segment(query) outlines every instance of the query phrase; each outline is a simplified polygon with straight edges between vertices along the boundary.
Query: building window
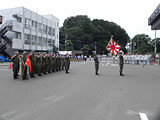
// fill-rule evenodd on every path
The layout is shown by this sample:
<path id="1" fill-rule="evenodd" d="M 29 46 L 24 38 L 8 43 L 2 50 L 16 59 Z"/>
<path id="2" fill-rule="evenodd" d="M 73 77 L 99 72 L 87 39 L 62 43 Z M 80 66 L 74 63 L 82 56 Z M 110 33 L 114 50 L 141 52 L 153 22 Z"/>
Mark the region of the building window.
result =
<path id="1" fill-rule="evenodd" d="M 38 37 L 37 41 L 37 45 L 40 46 L 42 46 L 42 37 Z"/>
<path id="2" fill-rule="evenodd" d="M 47 39 L 45 38 L 43 38 L 42 46 L 45 47 L 47 47 Z"/>
<path id="3" fill-rule="evenodd" d="M 52 47 L 52 43 L 50 38 L 48 41 L 48 47 Z"/>
<path id="4" fill-rule="evenodd" d="M 17 39 L 21 39 L 21 33 L 17 32 L 16 33 L 16 37 Z"/>
<path id="5" fill-rule="evenodd" d="M 32 20 L 32 30 L 36 31 L 37 26 L 37 22 L 36 22 Z"/>
<path id="6" fill-rule="evenodd" d="M 51 35 L 51 27 L 49 27 L 48 30 L 48 35 Z"/>
<path id="7" fill-rule="evenodd" d="M 25 34 L 24 39 L 25 37 L 25 44 L 30 44 L 31 41 L 30 36 L 29 34 Z"/>
<path id="8" fill-rule="evenodd" d="M 30 19 L 26 18 L 25 19 L 25 27 L 26 29 L 30 29 L 31 21 Z"/>
<path id="9" fill-rule="evenodd" d="M 32 36 L 32 43 L 30 44 L 35 45 L 36 45 L 36 39 L 37 37 L 33 35 Z"/>
<path id="10" fill-rule="evenodd" d="M 56 29 L 52 28 L 52 36 L 55 36 L 55 30 Z"/>
<path id="11" fill-rule="evenodd" d="M 38 32 L 42 32 L 42 26 L 44 26 L 40 23 L 37 24 L 38 30 Z"/>
<path id="12" fill-rule="evenodd" d="M 47 26 L 43 25 L 43 33 L 46 34 L 47 34 Z"/>

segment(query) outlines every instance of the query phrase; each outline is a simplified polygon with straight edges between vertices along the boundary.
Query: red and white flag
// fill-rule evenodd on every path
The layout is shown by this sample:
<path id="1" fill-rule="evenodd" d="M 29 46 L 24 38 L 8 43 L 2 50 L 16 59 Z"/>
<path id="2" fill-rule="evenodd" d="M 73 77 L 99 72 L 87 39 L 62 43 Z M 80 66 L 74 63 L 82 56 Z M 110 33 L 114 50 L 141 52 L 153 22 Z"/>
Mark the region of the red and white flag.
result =
<path id="1" fill-rule="evenodd" d="M 29 72 L 31 72 L 31 63 L 29 55 L 28 54 L 27 59 L 25 64 L 28 66 L 29 66 Z"/>
<path id="2" fill-rule="evenodd" d="M 114 55 L 116 55 L 120 49 L 120 47 L 113 39 L 113 38 L 112 36 L 106 48 L 108 50 Z"/>

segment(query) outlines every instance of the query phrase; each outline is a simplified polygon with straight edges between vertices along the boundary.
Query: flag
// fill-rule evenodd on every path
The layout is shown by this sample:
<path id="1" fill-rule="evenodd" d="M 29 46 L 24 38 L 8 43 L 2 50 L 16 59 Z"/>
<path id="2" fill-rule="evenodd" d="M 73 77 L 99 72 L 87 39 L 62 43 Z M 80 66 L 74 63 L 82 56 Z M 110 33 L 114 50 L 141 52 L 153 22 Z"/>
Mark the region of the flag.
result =
<path id="1" fill-rule="evenodd" d="M 28 54 L 27 59 L 25 64 L 28 66 L 29 66 L 29 72 L 31 72 L 31 63 L 29 55 Z"/>
<path id="2" fill-rule="evenodd" d="M 120 47 L 113 39 L 113 38 L 112 36 L 106 48 L 108 50 L 114 55 L 116 55 L 118 52 L 120 48 Z"/>

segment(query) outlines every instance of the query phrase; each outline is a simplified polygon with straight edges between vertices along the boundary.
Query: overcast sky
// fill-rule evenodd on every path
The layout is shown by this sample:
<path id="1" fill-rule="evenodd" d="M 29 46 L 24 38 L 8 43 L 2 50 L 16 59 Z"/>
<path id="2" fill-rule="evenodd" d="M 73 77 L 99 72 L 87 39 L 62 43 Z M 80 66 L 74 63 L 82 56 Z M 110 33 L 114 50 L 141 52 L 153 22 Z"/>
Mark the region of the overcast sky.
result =
<path id="1" fill-rule="evenodd" d="M 87 15 L 91 20 L 94 19 L 101 19 L 111 21 L 116 23 L 126 30 L 131 39 L 132 38 L 137 34 L 141 34 L 142 33 L 148 34 L 151 38 L 154 38 L 154 31 L 152 31 L 150 26 L 148 26 L 148 19 L 149 17 L 159 4 L 160 2 L 159 0 L 5 0 L 1 1 L 1 5 L 0 9 L 5 9 L 22 6 L 27 8 L 35 12 L 37 12 L 42 15 L 47 14 L 52 14 L 60 19 L 60 26 L 62 26 L 64 21 L 67 17 L 79 15 Z M 157 36 L 160 37 L 160 31 L 157 31 Z"/>

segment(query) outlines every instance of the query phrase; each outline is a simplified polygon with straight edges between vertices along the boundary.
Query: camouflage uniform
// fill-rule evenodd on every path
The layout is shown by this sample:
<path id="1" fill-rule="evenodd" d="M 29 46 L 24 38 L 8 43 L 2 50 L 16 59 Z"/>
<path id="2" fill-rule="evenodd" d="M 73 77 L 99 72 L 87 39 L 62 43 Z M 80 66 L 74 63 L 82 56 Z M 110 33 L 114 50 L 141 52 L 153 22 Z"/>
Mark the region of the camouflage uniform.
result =
<path id="1" fill-rule="evenodd" d="M 70 67 L 70 59 L 68 54 L 65 58 L 65 72 L 68 73 L 70 73 L 68 71 Z"/>
<path id="2" fill-rule="evenodd" d="M 14 79 L 17 79 L 18 74 L 20 65 L 20 62 L 18 54 L 16 53 L 11 59 L 13 63 L 12 65 L 13 75 Z"/>
<path id="3" fill-rule="evenodd" d="M 100 74 L 98 74 L 99 66 L 99 61 L 97 55 L 94 56 L 95 66 L 95 74 L 98 75 Z"/>

